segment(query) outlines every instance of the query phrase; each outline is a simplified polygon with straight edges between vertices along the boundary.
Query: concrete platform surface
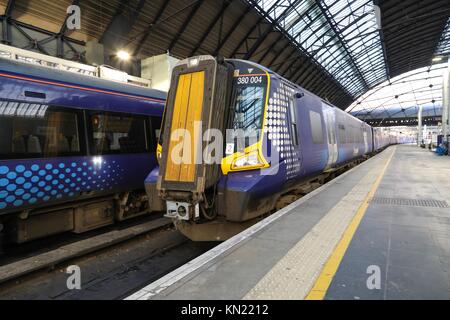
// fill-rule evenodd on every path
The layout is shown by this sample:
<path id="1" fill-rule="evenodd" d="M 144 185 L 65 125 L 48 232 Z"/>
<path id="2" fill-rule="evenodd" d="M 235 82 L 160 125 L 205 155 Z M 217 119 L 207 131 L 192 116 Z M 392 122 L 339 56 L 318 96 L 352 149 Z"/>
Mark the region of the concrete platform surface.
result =
<path id="1" fill-rule="evenodd" d="M 450 178 L 450 160 L 414 146 L 401 145 L 391 147 L 243 232 L 132 295 L 126 299 L 333 299 L 450 299 Z"/>

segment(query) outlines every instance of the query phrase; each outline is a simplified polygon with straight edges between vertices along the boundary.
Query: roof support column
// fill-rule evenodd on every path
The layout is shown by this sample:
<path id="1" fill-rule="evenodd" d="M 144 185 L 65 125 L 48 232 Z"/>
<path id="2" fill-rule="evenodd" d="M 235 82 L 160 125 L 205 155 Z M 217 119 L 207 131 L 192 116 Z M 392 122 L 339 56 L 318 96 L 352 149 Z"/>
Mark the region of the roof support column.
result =
<path id="1" fill-rule="evenodd" d="M 11 18 L 15 3 L 15 0 L 8 0 L 5 10 L 4 16 L 2 22 L 3 26 L 2 27 L 3 36 L 2 34 L 2 42 L 10 45 L 12 41 L 11 36 L 11 26 L 9 21 Z"/>
<path id="2" fill-rule="evenodd" d="M 423 105 L 419 106 L 418 115 L 418 137 L 417 142 L 418 146 L 420 146 L 422 145 L 423 137 L 422 117 L 423 109 Z"/>

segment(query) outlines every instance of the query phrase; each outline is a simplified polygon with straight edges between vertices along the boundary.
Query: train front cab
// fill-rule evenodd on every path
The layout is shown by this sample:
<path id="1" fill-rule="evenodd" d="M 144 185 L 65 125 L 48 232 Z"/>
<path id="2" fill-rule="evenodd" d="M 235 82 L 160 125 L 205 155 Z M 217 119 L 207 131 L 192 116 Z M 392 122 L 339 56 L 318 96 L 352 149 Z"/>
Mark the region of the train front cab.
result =
<path id="1" fill-rule="evenodd" d="M 218 105 L 209 105 L 210 98 L 205 93 L 210 85 L 205 81 L 207 74 L 199 75 L 201 68 L 188 66 L 195 57 L 182 62 L 180 69 L 174 69 L 172 83 L 176 85 L 169 91 L 163 128 L 160 162 L 161 168 L 152 172 L 146 180 L 146 188 L 156 211 L 162 207 L 153 200 L 160 196 L 166 203 L 168 215 L 173 218 L 180 230 L 195 240 L 203 240 L 197 235 L 204 232 L 205 220 L 214 219 L 213 225 L 224 234 L 231 234 L 236 231 L 224 230 L 231 224 L 249 221 L 273 210 L 279 196 L 302 179 L 316 175 L 324 170 L 333 168 L 338 161 L 338 145 L 334 108 L 310 94 L 306 94 L 301 90 L 280 77 L 253 63 L 237 60 L 227 60 L 232 67 L 233 100 L 228 102 L 232 110 L 223 120 L 224 127 L 243 131 L 246 139 L 242 140 L 237 136 L 227 137 L 224 147 L 225 155 L 220 167 L 221 173 L 213 178 L 209 176 L 201 177 L 197 174 L 202 171 L 202 165 L 177 169 L 168 157 L 173 150 L 171 133 L 180 128 L 190 131 L 191 140 L 195 145 L 193 121 L 197 119 L 206 119 L 205 115 Z M 209 179 L 206 188 L 198 182 L 198 178 Z M 214 188 L 213 198 L 208 198 L 208 186 Z M 190 233 L 194 224 L 196 230 L 202 230 L 196 234 Z M 214 203 L 215 208 L 208 208 L 208 203 Z M 206 128 L 210 128 L 212 123 L 207 123 Z M 208 209 L 214 209 L 211 215 Z M 204 187 L 202 191 L 198 186 Z"/>
<path id="2" fill-rule="evenodd" d="M 212 57 L 204 56 L 183 61 L 174 70 L 172 81 L 174 85 L 169 92 L 160 142 L 160 168 L 149 175 L 146 181 L 146 188 L 150 198 L 160 197 L 166 202 L 168 215 L 181 223 L 192 223 L 201 219 L 212 220 L 225 213 L 227 221 L 242 221 L 242 208 L 251 207 L 248 197 L 256 194 L 248 191 L 254 186 L 267 193 L 259 182 L 261 175 L 255 173 L 270 166 L 263 153 L 264 134 L 260 131 L 264 126 L 265 116 L 268 99 L 268 89 L 270 78 L 267 72 L 252 64 L 235 60 L 219 63 Z M 175 145 L 172 140 L 174 131 L 183 129 L 190 133 L 192 151 L 197 149 L 195 145 L 199 140 L 194 128 L 195 122 L 202 121 L 202 133 L 211 128 L 219 129 L 227 140 L 223 147 L 224 157 L 221 163 L 207 164 L 201 159 L 201 163 L 191 164 L 175 164 L 171 158 Z M 238 136 L 227 137 L 227 128 L 240 130 L 245 138 Z M 228 215 L 230 211 L 226 204 L 237 204 L 237 211 Z M 233 176 L 234 190 L 229 190 L 228 175 Z M 234 191 L 240 194 L 233 195 L 233 202 L 229 201 L 228 195 Z M 235 173 L 245 175 L 245 179 L 240 179 Z M 206 142 L 200 145 L 205 150 Z M 237 108 L 230 111 L 230 105 Z M 238 97 L 231 103 L 233 96 Z M 155 211 L 161 208 L 154 206 Z"/>
<path id="3" fill-rule="evenodd" d="M 221 165 L 222 175 L 218 187 L 218 212 L 226 221 L 235 222 L 241 222 L 250 220 L 270 210 L 274 205 L 274 193 L 278 193 L 284 182 L 283 177 L 280 173 L 280 163 L 279 158 L 286 147 L 282 146 L 287 130 L 287 123 L 284 132 L 281 128 L 281 114 L 287 115 L 287 109 L 283 98 L 287 92 L 288 87 L 283 87 L 283 94 L 277 79 L 273 79 L 268 71 L 257 65 L 242 61 L 236 60 L 231 62 L 234 68 L 234 93 L 235 97 L 231 104 L 233 112 L 228 124 L 228 128 L 235 130 L 236 134 L 227 138 L 224 158 Z M 245 142 L 238 135 L 239 131 L 243 133 Z M 271 145 L 270 140 L 276 141 L 278 145 Z"/>

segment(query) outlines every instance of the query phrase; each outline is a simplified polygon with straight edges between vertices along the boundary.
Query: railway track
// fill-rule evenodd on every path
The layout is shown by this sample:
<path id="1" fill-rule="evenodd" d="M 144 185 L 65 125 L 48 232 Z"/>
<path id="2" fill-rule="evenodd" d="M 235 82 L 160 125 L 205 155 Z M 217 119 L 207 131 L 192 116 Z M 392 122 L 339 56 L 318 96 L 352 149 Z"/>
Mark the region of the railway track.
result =
<path id="1" fill-rule="evenodd" d="M 156 227 L 152 230 L 135 233 L 136 229 L 150 222 L 145 222 L 131 227 L 134 231 L 134 235 L 123 235 L 128 228 L 121 230 L 123 238 L 99 244 L 98 239 L 107 233 L 79 241 L 84 242 L 94 239 L 90 250 L 83 249 L 78 253 L 63 248 L 76 246 L 80 243 L 75 242 L 47 252 L 15 259 L 11 262 L 0 266 L 0 299 L 119 299 L 155 280 L 213 247 L 217 243 L 194 243 L 183 236 L 167 224 L 159 222 L 155 218 L 154 223 Z M 67 282 L 71 274 L 67 272 L 67 268 L 74 265 L 79 267 L 81 288 L 73 290 L 68 288 Z M 23 266 L 34 261 L 40 262 L 44 253 L 47 260 L 37 268 L 30 268 L 24 271 Z M 7 270 L 14 273 L 7 277 L 3 271 Z M 64 249 L 67 253 L 64 257 Z"/>
<path id="2" fill-rule="evenodd" d="M 193 242 L 174 229 L 171 221 L 160 216 L 149 220 L 142 219 L 120 229 L 92 235 L 84 235 L 85 239 L 67 245 L 47 253 L 49 258 L 37 268 L 21 271 L 26 262 L 36 260 L 36 256 L 29 256 L 19 251 L 20 258 L 16 257 L 8 264 L 4 265 L 0 264 L 0 299 L 120 299 L 125 297 L 193 259 L 217 245 L 217 242 Z M 67 280 L 70 275 L 66 273 L 66 268 L 71 265 L 79 266 L 82 274 L 81 283 L 81 290 L 71 290 L 67 288 Z M 353 162 L 333 173 L 331 179 L 359 163 Z M 7 278 L 1 269 L 9 266 L 16 276 Z M 330 179 L 329 175 L 318 178 L 317 185 L 321 185 Z M 54 257 L 56 250 L 62 251 L 63 258 Z M 304 195 L 316 188 L 312 186 L 308 190 L 304 190 Z M 287 203 L 279 204 L 282 208 L 292 201 L 291 197 Z M 64 251 L 73 253 L 65 256 Z M 30 243 L 32 249 L 37 244 Z M 75 248 L 79 248 L 79 253 L 75 252 Z M 112 232 L 114 239 L 109 239 Z"/>

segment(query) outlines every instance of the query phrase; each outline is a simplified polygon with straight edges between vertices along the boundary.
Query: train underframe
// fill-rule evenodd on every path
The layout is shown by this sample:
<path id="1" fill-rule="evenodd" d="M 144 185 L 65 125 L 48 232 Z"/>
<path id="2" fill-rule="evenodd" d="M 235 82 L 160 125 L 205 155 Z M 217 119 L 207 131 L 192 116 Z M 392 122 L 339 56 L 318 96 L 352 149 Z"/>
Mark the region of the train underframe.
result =
<path id="1" fill-rule="evenodd" d="M 49 236 L 66 232 L 81 233 L 107 226 L 119 221 L 125 220 L 149 213 L 149 206 L 148 197 L 144 190 L 136 190 L 134 191 L 95 196 L 45 207 L 14 212 L 0 216 L 0 254 L 4 243 L 24 243 L 33 240 Z"/>

